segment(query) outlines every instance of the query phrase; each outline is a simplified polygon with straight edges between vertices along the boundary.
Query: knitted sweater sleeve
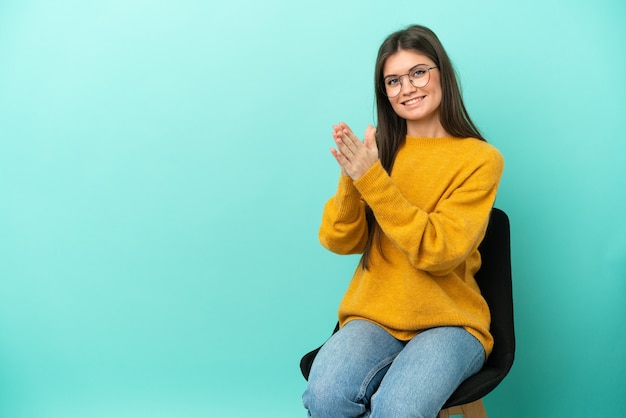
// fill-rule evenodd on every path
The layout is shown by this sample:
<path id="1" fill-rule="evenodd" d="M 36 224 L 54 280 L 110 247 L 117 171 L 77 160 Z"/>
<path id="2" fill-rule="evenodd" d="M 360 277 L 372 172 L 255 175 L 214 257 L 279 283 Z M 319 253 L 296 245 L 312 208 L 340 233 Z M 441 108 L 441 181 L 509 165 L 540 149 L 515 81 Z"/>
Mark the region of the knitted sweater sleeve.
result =
<path id="1" fill-rule="evenodd" d="M 461 264 L 477 247 L 485 232 L 490 211 L 493 206 L 500 177 L 503 170 L 503 160 L 500 154 L 495 152 L 471 170 L 451 180 L 450 185 L 437 202 L 435 206 L 428 211 L 413 204 L 404 196 L 379 162 L 353 184 L 373 211 L 379 225 L 386 236 L 399 248 L 406 253 L 411 264 L 416 268 L 437 276 L 447 275 Z"/>
<path id="2" fill-rule="evenodd" d="M 352 179 L 346 175 L 341 174 L 336 194 L 327 201 L 324 208 L 321 225 L 319 231 L 319 239 L 322 245 L 331 251 L 340 254 L 357 254 L 363 252 L 367 241 L 368 231 L 365 215 L 365 206 L 360 194 L 354 186 Z"/>

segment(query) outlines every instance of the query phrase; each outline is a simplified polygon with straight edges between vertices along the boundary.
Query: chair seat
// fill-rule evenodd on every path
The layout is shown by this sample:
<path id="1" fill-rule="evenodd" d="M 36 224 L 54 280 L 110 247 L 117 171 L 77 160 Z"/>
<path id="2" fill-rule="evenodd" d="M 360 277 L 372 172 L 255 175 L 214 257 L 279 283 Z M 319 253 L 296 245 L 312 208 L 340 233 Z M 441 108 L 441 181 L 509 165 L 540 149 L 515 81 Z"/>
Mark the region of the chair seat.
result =
<path id="1" fill-rule="evenodd" d="M 474 402 L 485 396 L 499 384 L 506 374 L 501 369 L 491 366 L 485 365 L 478 373 L 465 380 L 455 391 L 446 402 L 443 408 Z"/>

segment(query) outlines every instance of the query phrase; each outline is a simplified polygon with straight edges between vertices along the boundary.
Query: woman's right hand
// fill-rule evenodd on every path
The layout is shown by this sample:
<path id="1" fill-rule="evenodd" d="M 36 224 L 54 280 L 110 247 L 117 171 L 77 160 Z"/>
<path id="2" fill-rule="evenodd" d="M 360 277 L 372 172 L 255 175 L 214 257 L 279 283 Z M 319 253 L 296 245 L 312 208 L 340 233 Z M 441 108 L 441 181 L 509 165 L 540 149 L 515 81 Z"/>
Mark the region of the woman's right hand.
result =
<path id="1" fill-rule="evenodd" d="M 354 134 L 347 124 L 342 122 L 337 125 L 333 126 L 333 137 L 338 149 L 331 148 L 331 152 L 339 164 L 344 174 L 350 177 L 354 180 L 357 180 L 371 168 L 378 159 L 378 150 L 375 137 L 377 129 L 370 125 L 366 129 L 363 143 Z"/>

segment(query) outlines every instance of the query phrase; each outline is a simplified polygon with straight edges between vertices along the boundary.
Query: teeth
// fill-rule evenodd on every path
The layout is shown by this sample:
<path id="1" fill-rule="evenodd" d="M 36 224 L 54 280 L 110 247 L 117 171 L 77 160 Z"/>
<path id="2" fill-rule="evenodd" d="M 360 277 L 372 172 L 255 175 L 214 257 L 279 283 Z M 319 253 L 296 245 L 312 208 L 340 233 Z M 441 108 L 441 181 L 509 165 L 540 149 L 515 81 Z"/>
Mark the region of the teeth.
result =
<path id="1" fill-rule="evenodd" d="M 408 101 L 405 102 L 405 105 L 411 105 L 416 103 L 422 100 L 424 98 L 422 97 L 417 97 L 419 98 L 412 99 Z"/>

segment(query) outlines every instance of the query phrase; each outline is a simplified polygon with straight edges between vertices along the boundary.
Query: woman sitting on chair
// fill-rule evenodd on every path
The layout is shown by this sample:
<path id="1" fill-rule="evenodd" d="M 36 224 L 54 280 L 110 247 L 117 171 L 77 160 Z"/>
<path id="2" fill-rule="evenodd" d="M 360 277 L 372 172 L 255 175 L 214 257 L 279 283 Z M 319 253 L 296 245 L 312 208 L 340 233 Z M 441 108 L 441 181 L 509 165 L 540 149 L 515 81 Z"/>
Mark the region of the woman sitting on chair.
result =
<path id="1" fill-rule="evenodd" d="M 483 239 L 503 168 L 503 159 L 500 153 L 483 138 L 466 111 L 451 62 L 437 36 L 424 26 L 412 26 L 389 35 L 379 49 L 375 70 L 378 127 L 367 126 L 362 142 L 345 122 L 334 126 L 332 135 L 337 147 L 331 151 L 341 169 L 337 192 L 325 205 L 319 235 L 321 243 L 329 250 L 339 254 L 363 254 L 339 307 L 339 329 L 322 347 L 313 363 L 303 401 L 310 417 L 374 417 L 378 418 L 435 417 L 444 403 L 462 381 L 480 370 L 494 343 L 490 331 L 490 312 L 473 277 L 482 263 L 477 247 Z"/>

